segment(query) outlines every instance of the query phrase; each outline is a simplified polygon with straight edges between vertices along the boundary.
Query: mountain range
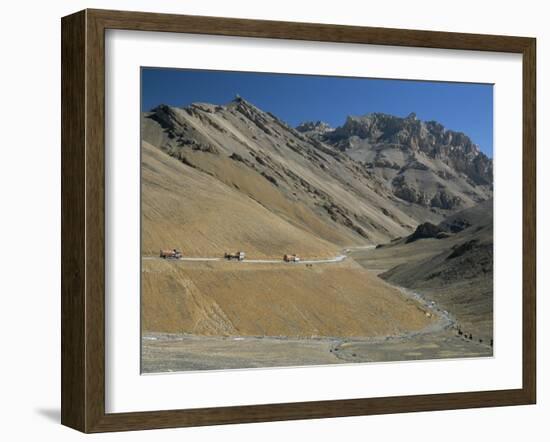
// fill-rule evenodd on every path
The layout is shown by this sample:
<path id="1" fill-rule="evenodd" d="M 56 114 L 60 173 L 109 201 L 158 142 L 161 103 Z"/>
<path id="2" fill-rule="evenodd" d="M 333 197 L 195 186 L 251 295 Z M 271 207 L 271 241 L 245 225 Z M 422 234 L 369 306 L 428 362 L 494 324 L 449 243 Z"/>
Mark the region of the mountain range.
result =
<path id="1" fill-rule="evenodd" d="M 350 245 L 382 243 L 411 234 L 419 224 L 426 222 L 438 223 L 454 212 L 471 207 L 492 198 L 493 163 L 465 134 L 446 129 L 436 121 L 421 121 L 413 113 L 404 118 L 380 113 L 348 117 L 342 126 L 334 128 L 323 122 L 305 122 L 294 128 L 271 113 L 263 111 L 240 96 L 226 105 L 195 103 L 182 108 L 162 105 L 142 114 L 142 164 L 144 220 L 143 251 L 157 251 L 158 244 L 185 243 L 198 253 L 219 253 L 229 245 L 239 248 L 248 246 L 253 255 L 261 257 L 293 251 L 306 255 L 329 253 Z M 187 177 L 176 186 L 162 185 L 157 178 L 183 172 Z M 178 162 L 179 166 L 170 163 L 169 158 Z"/>

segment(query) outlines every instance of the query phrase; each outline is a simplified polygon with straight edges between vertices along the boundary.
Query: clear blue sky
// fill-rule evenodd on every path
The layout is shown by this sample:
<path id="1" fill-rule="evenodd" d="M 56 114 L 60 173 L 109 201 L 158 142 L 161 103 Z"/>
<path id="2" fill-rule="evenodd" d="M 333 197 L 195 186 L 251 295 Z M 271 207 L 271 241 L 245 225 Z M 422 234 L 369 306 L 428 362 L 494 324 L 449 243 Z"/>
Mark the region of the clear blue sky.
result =
<path id="1" fill-rule="evenodd" d="M 381 112 L 403 117 L 414 111 L 421 120 L 436 120 L 449 129 L 466 133 L 491 158 L 493 149 L 493 85 L 481 84 L 396 80 L 259 73 L 151 68 L 142 68 L 142 111 L 147 111 L 160 104 L 182 107 L 194 102 L 205 102 L 224 105 L 238 94 L 263 110 L 271 112 L 293 126 L 305 121 L 324 121 L 335 127 L 343 124 L 347 115 L 362 115 L 373 112 Z"/>

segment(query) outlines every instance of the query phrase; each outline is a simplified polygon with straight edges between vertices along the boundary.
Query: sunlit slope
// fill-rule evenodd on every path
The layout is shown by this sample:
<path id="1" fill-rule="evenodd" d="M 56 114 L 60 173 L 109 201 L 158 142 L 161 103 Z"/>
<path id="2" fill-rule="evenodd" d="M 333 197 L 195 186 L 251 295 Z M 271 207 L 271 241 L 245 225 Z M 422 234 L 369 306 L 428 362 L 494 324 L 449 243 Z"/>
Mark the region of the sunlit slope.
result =
<path id="1" fill-rule="evenodd" d="M 316 221 L 314 216 L 307 209 L 286 203 L 286 213 L 275 214 L 251 198 L 211 176 L 186 165 L 145 142 L 142 145 L 142 255 L 147 256 L 156 256 L 161 248 L 180 248 L 186 256 L 207 257 L 221 256 L 226 251 L 244 250 L 249 258 L 281 257 L 285 253 L 297 253 L 305 257 L 325 257 L 338 255 L 339 248 L 311 232 L 313 226 L 338 239 L 346 238 L 330 232 L 327 227 Z M 249 186 L 266 186 L 265 199 L 276 198 L 269 193 L 269 186 L 253 175 L 247 177 L 244 170 L 242 180 L 249 180 Z M 285 220 L 284 216 L 307 219 L 310 231 L 303 230 Z"/>
<path id="2" fill-rule="evenodd" d="M 309 337 L 316 336 L 378 336 L 399 334 L 421 329 L 432 321 L 418 305 L 352 261 L 308 267 L 304 265 L 280 264 L 255 264 L 216 262 L 211 264 L 154 260 L 144 260 L 142 271 L 142 326 L 144 332 L 184 333 L 206 335 Z"/>

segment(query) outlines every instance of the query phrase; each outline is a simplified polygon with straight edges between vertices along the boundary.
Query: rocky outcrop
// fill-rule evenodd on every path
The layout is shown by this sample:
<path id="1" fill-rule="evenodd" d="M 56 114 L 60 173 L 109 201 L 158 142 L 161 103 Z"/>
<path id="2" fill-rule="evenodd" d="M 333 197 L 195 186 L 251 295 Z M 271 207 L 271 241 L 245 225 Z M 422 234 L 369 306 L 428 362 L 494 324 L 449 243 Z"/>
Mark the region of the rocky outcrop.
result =
<path id="1" fill-rule="evenodd" d="M 324 139 L 329 142 L 345 149 L 346 145 L 345 141 L 354 135 L 373 144 L 394 145 L 396 149 L 404 146 L 414 152 L 419 151 L 434 159 L 439 159 L 456 171 L 465 174 L 477 184 L 492 184 L 493 177 L 492 160 L 482 153 L 469 137 L 463 133 L 445 129 L 442 125 L 434 121 L 423 122 L 416 118 L 416 114 L 411 114 L 405 118 L 379 113 L 375 113 L 360 117 L 348 117 L 344 125 L 330 132 L 325 132 Z"/>
<path id="2" fill-rule="evenodd" d="M 320 121 L 314 122 L 308 121 L 310 122 L 304 122 L 297 126 L 296 129 L 298 132 L 314 137 L 316 136 L 320 138 L 325 134 L 334 130 L 327 123 Z"/>
<path id="3" fill-rule="evenodd" d="M 447 210 L 454 210 L 460 207 L 462 203 L 462 201 L 460 197 L 450 194 L 444 190 L 440 190 L 434 195 L 432 197 L 430 201 L 430 206 L 432 207 L 439 208 Z"/>
<path id="4" fill-rule="evenodd" d="M 403 200 L 411 203 L 415 203 L 421 205 L 426 205 L 427 196 L 426 196 L 425 192 L 410 185 L 406 179 L 404 175 L 397 175 L 392 181 L 392 186 L 393 194 L 399 198 Z"/>
<path id="5" fill-rule="evenodd" d="M 420 239 L 432 238 L 441 239 L 445 238 L 449 236 L 445 230 L 439 226 L 433 224 L 428 222 L 421 224 L 416 228 L 415 232 L 408 237 L 404 242 L 409 243 L 416 241 Z"/>
<path id="6" fill-rule="evenodd" d="M 356 160 L 360 160 L 364 166 L 384 181 L 396 197 L 408 203 L 416 204 L 445 215 L 453 211 L 472 206 L 492 196 L 493 169 L 492 160 L 482 153 L 469 137 L 463 133 L 445 129 L 440 123 L 433 121 L 420 121 L 413 112 L 404 118 L 382 113 L 372 113 L 362 116 L 349 116 L 343 125 L 331 130 L 327 124 L 310 122 L 301 124 L 298 128 L 302 133 L 347 155 Z"/>

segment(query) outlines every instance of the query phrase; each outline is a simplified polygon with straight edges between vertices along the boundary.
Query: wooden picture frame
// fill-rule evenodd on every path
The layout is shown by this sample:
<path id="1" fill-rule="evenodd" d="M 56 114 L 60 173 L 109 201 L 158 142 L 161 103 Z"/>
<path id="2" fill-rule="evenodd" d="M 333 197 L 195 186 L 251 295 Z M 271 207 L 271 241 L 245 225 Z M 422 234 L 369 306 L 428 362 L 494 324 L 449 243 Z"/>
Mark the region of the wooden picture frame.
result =
<path id="1" fill-rule="evenodd" d="M 99 10 L 85 10 L 62 18 L 62 341 L 62 424 L 84 432 L 98 432 L 334 417 L 529 404 L 534 404 L 536 399 L 536 311 L 535 302 L 536 280 L 536 60 L 536 42 L 533 38 L 300 23 Z M 105 29 L 134 30 L 332 42 L 514 53 L 521 54 L 523 59 L 523 386 L 517 389 L 292 403 L 108 414 L 105 410 L 105 150 Z"/>

